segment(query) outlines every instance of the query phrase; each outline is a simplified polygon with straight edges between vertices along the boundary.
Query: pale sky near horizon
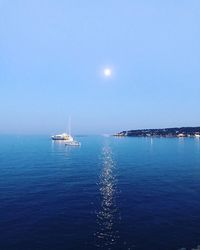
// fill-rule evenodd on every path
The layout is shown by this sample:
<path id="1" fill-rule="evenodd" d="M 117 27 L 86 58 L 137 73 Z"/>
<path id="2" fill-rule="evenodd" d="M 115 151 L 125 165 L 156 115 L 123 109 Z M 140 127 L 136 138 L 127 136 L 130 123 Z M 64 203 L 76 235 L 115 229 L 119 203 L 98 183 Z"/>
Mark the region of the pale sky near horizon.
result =
<path id="1" fill-rule="evenodd" d="M 0 128 L 0 133 L 41 133 L 50 134 L 64 131 L 67 127 L 69 115 L 72 120 L 72 132 L 76 134 L 87 134 L 112 133 L 124 130 L 142 128 L 156 128 L 180 126 L 200 126 L 199 113 L 200 100 L 199 96 L 200 90 L 200 0 L 194 0 L 122 0 L 81 1 L 75 0 L 28 0 L 0 0 Z M 103 72 L 106 67 L 112 69 L 112 76 L 104 77 Z"/>

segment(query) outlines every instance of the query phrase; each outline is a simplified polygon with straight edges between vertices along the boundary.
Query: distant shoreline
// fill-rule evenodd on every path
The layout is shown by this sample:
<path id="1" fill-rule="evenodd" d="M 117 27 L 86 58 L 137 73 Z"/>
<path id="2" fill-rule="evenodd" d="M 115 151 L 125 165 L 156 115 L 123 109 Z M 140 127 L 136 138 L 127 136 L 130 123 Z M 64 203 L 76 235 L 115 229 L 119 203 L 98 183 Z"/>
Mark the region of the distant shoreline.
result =
<path id="1" fill-rule="evenodd" d="M 195 137 L 200 138 L 200 127 L 174 127 L 172 128 L 154 129 L 142 129 L 123 131 L 115 134 L 112 136 L 121 137 L 126 137 L 124 136 L 133 137 Z"/>

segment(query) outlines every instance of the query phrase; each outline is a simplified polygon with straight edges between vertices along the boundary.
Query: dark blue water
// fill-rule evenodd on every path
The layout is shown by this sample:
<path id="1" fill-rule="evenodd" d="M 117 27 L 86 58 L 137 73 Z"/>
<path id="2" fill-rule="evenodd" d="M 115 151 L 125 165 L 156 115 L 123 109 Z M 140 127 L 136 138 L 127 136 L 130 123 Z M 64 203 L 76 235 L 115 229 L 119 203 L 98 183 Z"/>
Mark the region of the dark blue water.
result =
<path id="1" fill-rule="evenodd" d="M 125 138 L 87 137 L 77 138 L 83 143 L 81 147 L 67 147 L 62 143 L 53 143 L 47 136 L 0 136 L 0 250 L 57 250 L 75 250 L 82 249 L 93 250 L 97 249 L 174 250 L 184 247 L 190 249 L 200 243 L 200 143 L 199 139 Z"/>

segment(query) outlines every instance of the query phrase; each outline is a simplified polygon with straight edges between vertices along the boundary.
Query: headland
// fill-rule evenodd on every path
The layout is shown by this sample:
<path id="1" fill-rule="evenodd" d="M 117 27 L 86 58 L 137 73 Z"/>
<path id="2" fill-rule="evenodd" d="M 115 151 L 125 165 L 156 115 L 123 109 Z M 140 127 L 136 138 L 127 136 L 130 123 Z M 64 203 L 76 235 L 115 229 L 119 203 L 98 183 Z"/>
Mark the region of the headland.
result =
<path id="1" fill-rule="evenodd" d="M 124 131 L 114 134 L 114 136 L 121 137 L 127 136 L 132 137 L 200 137 L 200 127 L 173 127 L 175 128 L 171 128 L 153 129 L 144 129 L 130 130 Z"/>

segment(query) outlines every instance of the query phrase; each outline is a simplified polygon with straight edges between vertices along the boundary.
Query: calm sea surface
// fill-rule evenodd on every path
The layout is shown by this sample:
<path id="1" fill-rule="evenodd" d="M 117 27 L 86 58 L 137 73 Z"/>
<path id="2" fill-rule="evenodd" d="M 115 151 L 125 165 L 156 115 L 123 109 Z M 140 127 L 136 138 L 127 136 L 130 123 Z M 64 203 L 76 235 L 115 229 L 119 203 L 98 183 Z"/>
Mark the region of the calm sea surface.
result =
<path id="1" fill-rule="evenodd" d="M 153 250 L 176 250 L 182 247 L 190 249 L 200 243 L 200 140 L 196 139 L 134 138 L 119 138 L 91 136 L 76 138 L 82 143 L 81 147 L 66 147 L 63 143 L 53 142 L 46 136 L 0 136 L 0 250 L 82 250 L 108 249 Z"/>

